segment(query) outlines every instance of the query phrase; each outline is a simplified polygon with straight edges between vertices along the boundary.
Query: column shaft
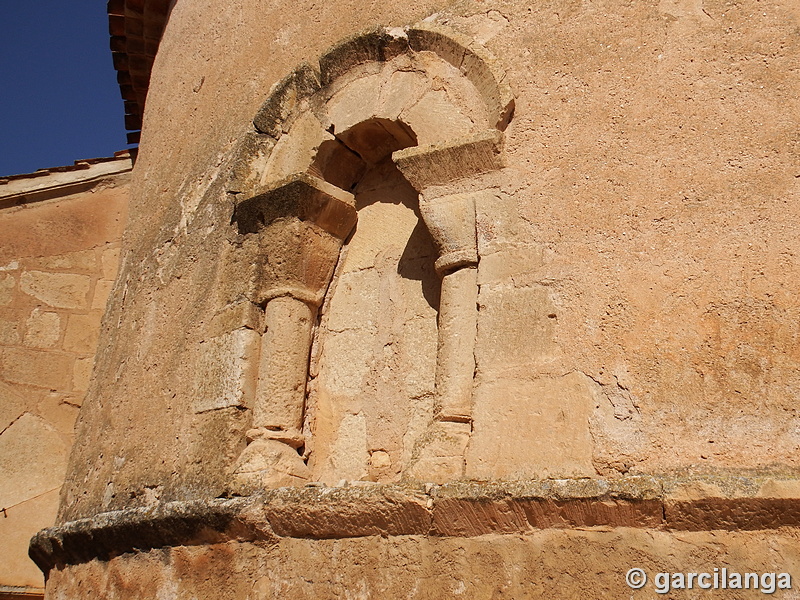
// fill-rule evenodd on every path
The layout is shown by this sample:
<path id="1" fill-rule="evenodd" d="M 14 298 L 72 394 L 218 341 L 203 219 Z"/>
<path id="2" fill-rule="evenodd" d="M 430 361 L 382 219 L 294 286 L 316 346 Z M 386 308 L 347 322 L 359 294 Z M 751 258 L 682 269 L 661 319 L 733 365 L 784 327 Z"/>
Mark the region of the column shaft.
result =
<path id="1" fill-rule="evenodd" d="M 475 366 L 474 349 L 477 332 L 477 267 L 467 266 L 444 275 L 442 282 L 438 330 L 438 347 L 436 376 L 437 420 L 469 422 L 472 417 L 472 391 Z"/>
<path id="2" fill-rule="evenodd" d="M 317 310 L 305 302 L 289 296 L 272 298 L 265 307 L 265 331 L 262 337 L 261 352 L 252 426 L 256 429 L 285 432 L 291 437 L 297 436 L 299 446 L 302 442 L 300 434 L 302 429 L 311 338 Z"/>

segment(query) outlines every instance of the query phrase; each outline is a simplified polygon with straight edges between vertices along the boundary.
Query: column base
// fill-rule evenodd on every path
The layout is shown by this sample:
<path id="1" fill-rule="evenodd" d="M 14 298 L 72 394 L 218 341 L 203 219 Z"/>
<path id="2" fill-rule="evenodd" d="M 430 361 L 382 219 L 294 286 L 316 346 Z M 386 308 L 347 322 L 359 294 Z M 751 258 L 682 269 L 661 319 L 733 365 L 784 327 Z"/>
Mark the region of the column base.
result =
<path id="1" fill-rule="evenodd" d="M 460 479 L 464 477 L 465 467 L 465 452 L 471 433 L 471 424 L 460 422 L 436 421 L 430 427 L 427 433 L 417 447 L 415 460 L 407 472 L 407 476 L 413 480 L 437 483 L 443 483 Z"/>
<path id="2" fill-rule="evenodd" d="M 274 439 L 257 438 L 250 442 L 240 457 L 233 475 L 232 492 L 243 495 L 253 493 L 259 490 L 290 486 L 301 486 L 306 484 L 311 476 L 310 470 L 294 447 Z"/>

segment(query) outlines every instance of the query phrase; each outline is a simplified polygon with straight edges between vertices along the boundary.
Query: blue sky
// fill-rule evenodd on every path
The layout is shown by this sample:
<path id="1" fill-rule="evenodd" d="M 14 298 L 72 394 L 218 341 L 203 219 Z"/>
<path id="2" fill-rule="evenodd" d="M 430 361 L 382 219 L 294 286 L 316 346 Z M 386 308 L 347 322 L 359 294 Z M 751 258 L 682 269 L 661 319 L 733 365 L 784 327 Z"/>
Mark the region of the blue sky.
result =
<path id="1" fill-rule="evenodd" d="M 127 148 L 124 125 L 124 108 L 117 84 L 110 51 L 105 0 L 33 0 L 26 2 L 3 0 L 0 30 L 0 176 L 29 172 L 42 168 L 67 165 L 78 159 L 111 156 L 115 151 Z"/>

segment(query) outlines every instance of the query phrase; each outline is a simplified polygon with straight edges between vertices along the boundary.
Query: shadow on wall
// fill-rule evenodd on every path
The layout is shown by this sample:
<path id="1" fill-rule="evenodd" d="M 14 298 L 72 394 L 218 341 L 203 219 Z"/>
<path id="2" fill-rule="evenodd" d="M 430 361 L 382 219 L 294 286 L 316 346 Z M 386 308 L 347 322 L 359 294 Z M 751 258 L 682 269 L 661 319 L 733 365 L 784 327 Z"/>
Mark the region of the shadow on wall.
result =
<path id="1" fill-rule="evenodd" d="M 317 479 L 331 484 L 343 478 L 354 480 L 399 481 L 413 450 L 414 432 L 418 435 L 432 417 L 440 282 L 433 265 L 438 254 L 419 213 L 419 194 L 403 176 L 391 158 L 391 153 L 409 144 L 416 145 L 416 136 L 402 123 L 374 119 L 360 123 L 341 135 L 347 148 L 366 161 L 358 182 L 350 184 L 359 221 L 343 248 L 322 312 L 313 347 L 307 405 L 310 446 L 308 464 Z"/>

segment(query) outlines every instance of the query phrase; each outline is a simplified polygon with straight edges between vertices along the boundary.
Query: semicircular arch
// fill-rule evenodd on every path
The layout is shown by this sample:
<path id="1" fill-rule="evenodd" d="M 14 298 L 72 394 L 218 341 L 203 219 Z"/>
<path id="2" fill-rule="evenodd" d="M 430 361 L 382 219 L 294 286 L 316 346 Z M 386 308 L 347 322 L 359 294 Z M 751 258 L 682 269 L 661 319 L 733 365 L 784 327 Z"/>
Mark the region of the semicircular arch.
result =
<path id="1" fill-rule="evenodd" d="M 331 48 L 319 60 L 319 69 L 304 63 L 275 85 L 253 121 L 257 131 L 270 137 L 273 143 L 256 185 L 268 187 L 298 173 L 309 172 L 326 178 L 323 166 L 339 159 L 344 167 L 354 161 L 345 154 L 349 151 L 372 165 L 385 155 L 387 141 L 392 151 L 412 146 L 457 145 L 457 141 L 489 130 L 504 131 L 513 113 L 514 99 L 496 66 L 497 61 L 482 47 L 459 38 L 456 33 L 426 24 L 404 29 L 374 29 L 349 38 Z M 329 181 L 337 185 L 335 174 Z"/>

